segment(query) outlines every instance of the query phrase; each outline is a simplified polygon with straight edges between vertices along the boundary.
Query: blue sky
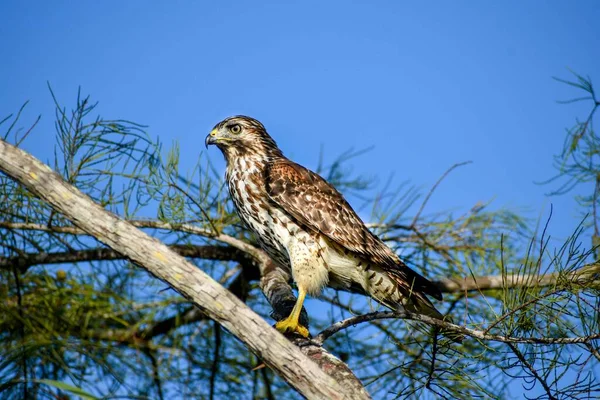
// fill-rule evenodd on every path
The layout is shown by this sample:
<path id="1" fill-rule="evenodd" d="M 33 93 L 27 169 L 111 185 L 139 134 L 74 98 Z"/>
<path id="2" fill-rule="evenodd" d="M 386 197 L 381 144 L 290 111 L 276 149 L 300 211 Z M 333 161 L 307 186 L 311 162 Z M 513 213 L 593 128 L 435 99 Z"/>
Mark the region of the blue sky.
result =
<path id="1" fill-rule="evenodd" d="M 354 2 L 226 2 L 55 2 L 1 2 L 0 40 L 5 60 L 1 65 L 0 112 L 4 115 L 16 111 L 25 100 L 31 100 L 30 113 L 43 115 L 41 127 L 25 147 L 39 157 L 49 156 L 52 142 L 52 104 L 45 82 L 49 81 L 63 104 L 72 104 L 78 87 L 100 102 L 102 116 L 124 118 L 148 125 L 150 133 L 168 144 L 177 139 L 185 150 L 183 160 L 192 164 L 203 147 L 204 136 L 217 121 L 231 114 L 247 114 L 262 120 L 288 156 L 309 167 L 316 167 L 321 146 L 330 160 L 347 148 L 375 148 L 352 163 L 355 171 L 384 180 L 392 173 L 398 183 L 408 180 L 427 189 L 453 163 L 470 160 L 475 163 L 454 172 L 431 201 L 429 211 L 472 206 L 476 201 L 495 199 L 494 205 L 528 209 L 534 217 L 550 202 L 545 195 L 551 188 L 533 184 L 553 175 L 552 156 L 561 149 L 565 129 L 584 111 L 580 105 L 564 106 L 555 102 L 580 94 L 552 80 L 551 76 L 570 77 L 567 68 L 595 77 L 600 69 L 600 38 L 594 25 L 600 16 L 600 5 L 596 2 L 503 2 L 501 7 L 490 2 Z M 578 222 L 574 204 L 569 197 L 553 198 L 556 234 L 567 235 Z M 210 154 L 220 164 L 220 154 Z"/>
<path id="2" fill-rule="evenodd" d="M 375 148 L 351 163 L 355 172 L 385 180 L 392 173 L 397 184 L 407 179 L 427 190 L 450 165 L 470 159 L 473 163 L 452 173 L 429 203 L 427 212 L 469 207 L 478 201 L 495 200 L 493 204 L 526 211 L 535 218 L 553 202 L 554 216 L 550 232 L 560 238 L 571 233 L 580 220 L 571 195 L 550 199 L 545 195 L 552 187 L 533 184 L 553 176 L 552 155 L 560 152 L 566 129 L 586 114 L 587 106 L 555 103 L 582 94 L 553 80 L 552 76 L 571 78 L 568 68 L 600 81 L 600 37 L 597 26 L 600 16 L 598 1 L 412 2 L 378 1 L 367 2 L 321 1 L 283 2 L 150 2 L 144 1 L 60 2 L 4 2 L 0 3 L 0 48 L 4 57 L 0 67 L 0 116 L 15 112 L 25 100 L 31 100 L 27 116 L 43 114 L 41 125 L 23 147 L 42 159 L 50 160 L 54 142 L 53 105 L 45 82 L 49 81 L 63 104 L 73 104 L 78 87 L 100 102 L 99 111 L 104 117 L 129 119 L 149 126 L 149 132 L 167 145 L 178 139 L 183 150 L 182 161 L 191 167 L 204 147 L 204 137 L 216 122 L 231 114 L 247 114 L 262 121 L 287 155 L 308 167 L 316 167 L 321 147 L 329 161 L 349 148 Z M 210 156 L 223 169 L 222 158 L 214 148 Z"/>

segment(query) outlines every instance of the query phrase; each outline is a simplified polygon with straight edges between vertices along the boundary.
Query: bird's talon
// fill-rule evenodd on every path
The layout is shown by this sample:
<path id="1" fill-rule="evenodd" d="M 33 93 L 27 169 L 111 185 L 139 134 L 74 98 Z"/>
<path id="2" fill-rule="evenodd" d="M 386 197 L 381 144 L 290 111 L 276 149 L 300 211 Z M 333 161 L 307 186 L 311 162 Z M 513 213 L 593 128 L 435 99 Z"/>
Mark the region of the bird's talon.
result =
<path id="1" fill-rule="evenodd" d="M 276 322 L 275 328 L 282 333 L 296 333 L 306 338 L 310 337 L 309 336 L 309 330 L 305 327 L 297 322 L 290 321 L 287 319 Z"/>

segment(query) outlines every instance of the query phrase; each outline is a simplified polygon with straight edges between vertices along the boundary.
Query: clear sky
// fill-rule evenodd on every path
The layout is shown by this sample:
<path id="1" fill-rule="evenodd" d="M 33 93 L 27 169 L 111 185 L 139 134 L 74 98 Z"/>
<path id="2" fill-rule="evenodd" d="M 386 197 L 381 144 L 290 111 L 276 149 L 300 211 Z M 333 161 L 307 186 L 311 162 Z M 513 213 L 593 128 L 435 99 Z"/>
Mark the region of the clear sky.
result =
<path id="1" fill-rule="evenodd" d="M 0 47 L 4 56 L 0 68 L 0 114 L 6 115 L 17 110 L 25 100 L 31 100 L 30 115 L 42 113 L 43 119 L 34 139 L 24 146 L 39 157 L 50 156 L 52 142 L 52 103 L 45 83 L 49 81 L 64 104 L 73 104 L 78 85 L 100 103 L 99 111 L 107 118 L 124 118 L 148 125 L 150 133 L 169 145 L 175 138 L 182 143 L 184 161 L 195 162 L 207 132 L 219 120 L 231 114 L 246 114 L 262 120 L 288 156 L 309 167 L 316 166 L 321 145 L 330 160 L 346 149 L 375 146 L 371 152 L 353 161 L 354 171 L 385 179 L 393 173 L 398 184 L 406 179 L 426 189 L 453 163 L 470 160 L 475 163 L 454 172 L 430 203 L 429 211 L 472 206 L 476 201 L 494 199 L 494 205 L 529 209 L 535 217 L 550 202 L 545 195 L 551 188 L 533 184 L 553 175 L 552 156 L 561 149 L 565 128 L 583 113 L 581 106 L 556 104 L 579 93 L 552 80 L 552 76 L 570 78 L 568 68 L 600 80 L 599 1 L 483 2 L 321 2 L 193 2 L 104 1 L 0 2 Z M 568 234 L 577 224 L 574 204 L 569 197 L 554 199 L 554 230 L 560 235 Z M 219 164 L 223 161 L 216 151 L 211 155 Z"/>
<path id="2" fill-rule="evenodd" d="M 191 166 L 204 148 L 204 138 L 215 123 L 232 114 L 247 114 L 262 121 L 287 155 L 308 167 L 316 167 L 322 146 L 328 161 L 351 147 L 358 149 L 374 146 L 372 151 L 352 161 L 354 171 L 379 178 L 383 182 L 392 173 L 398 184 L 407 179 L 427 190 L 451 164 L 469 160 L 475 162 L 452 173 L 432 199 L 427 212 L 469 207 L 476 202 L 495 199 L 493 204 L 527 211 L 535 218 L 553 202 L 554 216 L 550 232 L 559 237 L 571 233 L 579 221 L 572 195 L 549 199 L 544 195 L 553 187 L 534 184 L 553 176 L 552 155 L 560 151 L 566 131 L 588 109 L 579 105 L 562 105 L 555 103 L 582 94 L 553 80 L 552 76 L 571 78 L 568 68 L 600 82 L 600 1 L 490 1 L 417 2 L 379 1 L 218 2 L 82 1 L 0 2 L 0 47 L 3 57 L 0 68 L 0 117 L 16 111 L 24 101 L 31 100 L 28 116 L 43 114 L 43 122 L 23 147 L 42 159 L 50 159 L 54 142 L 52 103 L 46 84 L 47 80 L 65 105 L 73 104 L 78 86 L 100 103 L 99 110 L 104 117 L 123 118 L 149 125 L 149 132 L 167 145 L 178 139 L 183 150 L 182 160 Z M 210 155 L 222 169 L 222 157 L 214 148 Z"/>

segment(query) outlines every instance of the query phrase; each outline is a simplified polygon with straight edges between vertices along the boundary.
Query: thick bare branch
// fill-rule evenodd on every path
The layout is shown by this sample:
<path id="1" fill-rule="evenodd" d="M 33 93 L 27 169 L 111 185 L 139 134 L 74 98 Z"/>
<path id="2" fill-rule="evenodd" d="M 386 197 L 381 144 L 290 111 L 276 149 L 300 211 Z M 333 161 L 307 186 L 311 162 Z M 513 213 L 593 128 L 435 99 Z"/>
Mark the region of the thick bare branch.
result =
<path id="1" fill-rule="evenodd" d="M 338 382 L 343 386 L 366 397 L 369 395 L 361 382 L 347 364 L 330 353 L 324 348 L 304 338 L 296 336 L 293 341 L 296 345 L 300 347 L 301 351 L 314 361 L 324 370 Z"/>
<path id="2" fill-rule="evenodd" d="M 365 395 L 341 385 L 325 373 L 298 349 L 244 304 L 210 277 L 163 244 L 92 202 L 88 197 L 66 182 L 48 167 L 30 155 L 0 139 L 0 169 L 64 215 L 80 228 L 115 250 L 122 253 L 157 277 L 167 282 L 184 297 L 192 301 L 242 341 L 284 379 L 308 398 L 364 399 Z"/>
<path id="3" fill-rule="evenodd" d="M 51 264 L 71 263 L 95 261 L 107 261 L 127 259 L 124 255 L 110 248 L 96 248 L 75 251 L 57 252 L 27 253 L 23 255 L 12 257 L 0 257 L 0 269 L 6 268 L 19 267 L 23 273 L 29 266 L 42 264 L 46 265 Z M 200 258 L 210 260 L 218 260 L 235 261 L 246 264 L 250 263 L 254 263 L 254 259 L 250 257 L 247 253 L 241 251 L 230 246 L 208 246 L 186 245 L 170 245 L 169 248 L 181 256 L 191 258 Z"/>
<path id="4" fill-rule="evenodd" d="M 226 244 L 243 251 L 255 258 L 259 263 L 269 263 L 269 256 L 261 250 L 241 240 L 225 234 L 216 234 L 209 230 L 190 224 L 174 224 L 153 220 L 129 220 L 128 223 L 138 228 L 160 229 L 170 231 L 184 232 L 213 239 Z M 69 234 L 76 235 L 87 235 L 90 233 L 76 226 L 60 226 L 31 223 L 24 223 L 0 221 L 0 228 L 4 228 L 18 230 L 33 230 L 43 232 L 48 232 Z"/>
<path id="5" fill-rule="evenodd" d="M 459 278 L 461 279 L 449 278 L 434 280 L 433 282 L 442 292 L 451 293 L 488 290 L 517 287 L 544 287 L 556 285 L 561 280 L 573 282 L 585 282 L 589 285 L 593 286 L 600 283 L 600 279 L 596 278 L 600 276 L 600 262 L 596 261 L 568 274 L 562 273 L 553 273 L 542 275 L 518 274 L 499 275 Z"/>
<path id="6" fill-rule="evenodd" d="M 569 274 L 562 274 L 554 273 L 542 275 L 525 275 L 521 274 L 495 275 L 459 278 L 443 278 L 433 279 L 432 281 L 443 293 L 454 293 L 475 292 L 505 288 L 518 287 L 542 287 L 555 285 L 561 279 L 588 280 L 596 274 L 600 273 L 600 265 L 597 261 Z M 140 228 L 162 229 L 195 234 L 201 236 L 208 237 L 229 245 L 248 254 L 256 259 L 259 265 L 267 266 L 271 262 L 268 256 L 261 250 L 241 240 L 225 234 L 216 235 L 205 229 L 189 224 L 170 224 L 158 221 L 148 220 L 131 220 L 131 224 Z M 72 226 L 50 226 L 32 223 L 21 223 L 0 221 L 0 228 L 19 230 L 32 230 L 44 232 L 63 233 L 78 235 L 87 234 L 83 230 Z M 600 284 L 597 280 L 589 283 L 595 285 Z"/>

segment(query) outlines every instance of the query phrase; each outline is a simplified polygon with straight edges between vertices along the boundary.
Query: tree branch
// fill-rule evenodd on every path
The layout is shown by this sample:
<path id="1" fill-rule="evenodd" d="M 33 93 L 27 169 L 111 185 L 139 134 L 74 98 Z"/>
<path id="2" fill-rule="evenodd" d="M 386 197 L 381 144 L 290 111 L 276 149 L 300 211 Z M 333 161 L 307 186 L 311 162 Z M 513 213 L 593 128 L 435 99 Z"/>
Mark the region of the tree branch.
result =
<path id="1" fill-rule="evenodd" d="M 89 331 L 85 334 L 91 338 L 105 340 L 139 344 L 139 341 L 149 341 L 157 337 L 168 333 L 175 328 L 208 319 L 208 317 L 203 311 L 196 306 L 191 306 L 178 315 L 172 316 L 156 322 L 142 329 L 141 328 L 134 332 L 126 329 L 118 330 Z M 228 286 L 228 290 L 241 300 L 245 302 L 248 293 L 246 288 L 244 282 L 248 277 L 246 270 L 242 270 Z"/>
<path id="2" fill-rule="evenodd" d="M 568 274 L 553 273 L 544 275 L 525 275 L 521 274 L 495 275 L 459 278 L 444 278 L 432 279 L 433 283 L 444 293 L 459 293 L 517 287 L 542 287 L 555 285 L 561 279 L 586 280 L 600 273 L 600 260 Z M 130 220 L 131 224 L 139 228 L 161 229 L 195 234 L 219 241 L 248 254 L 256 259 L 257 265 L 268 265 L 272 262 L 265 252 L 241 240 L 225 234 L 216 235 L 205 229 L 189 224 L 170 224 L 158 221 L 148 220 Z M 81 229 L 71 226 L 49 226 L 41 224 L 0 221 L 0 228 L 19 230 L 32 230 L 44 232 L 63 233 L 77 235 L 88 234 Z M 185 257 L 195 257 L 192 253 L 200 250 L 189 250 L 190 254 Z M 600 278 L 590 282 L 595 285 L 600 283 Z M 0 257 L 0 268 L 5 266 Z M 43 259 L 42 255 L 36 257 Z M 19 258 L 14 256 L 15 261 Z"/>
<path id="3" fill-rule="evenodd" d="M 266 264 L 270 262 L 270 258 L 264 251 L 241 240 L 222 233 L 218 234 L 206 229 L 190 224 L 172 224 L 160 221 L 152 220 L 129 220 L 128 223 L 138 228 L 158 229 L 173 232 L 181 232 L 193 234 L 215 240 L 229 245 L 248 254 L 256 259 L 258 263 Z M 31 223 L 24 223 L 0 221 L 0 228 L 19 230 L 33 230 L 43 232 L 62 233 L 76 235 L 89 235 L 89 232 L 76 226 L 60 226 Z"/>
<path id="4" fill-rule="evenodd" d="M 64 215 L 78 227 L 141 266 L 158 278 L 168 283 L 184 297 L 192 301 L 212 318 L 217 321 L 243 342 L 285 380 L 308 398 L 365 399 L 364 393 L 348 390 L 326 374 L 300 351 L 237 298 L 207 275 L 156 239 L 135 228 L 129 223 L 106 211 L 64 180 L 47 166 L 25 152 L 0 139 L 0 169 Z"/>
<path id="5" fill-rule="evenodd" d="M 452 166 L 444 172 L 444 173 L 433 186 L 430 190 L 426 196 L 419 209 L 415 215 L 409 227 L 415 227 L 417 222 L 419 218 L 430 198 L 436 189 L 439 185 L 449 174 L 453 170 L 458 167 L 472 163 L 472 161 L 467 161 L 465 162 L 457 163 Z"/>
<path id="6" fill-rule="evenodd" d="M 315 344 L 320 345 L 326 340 L 334 334 L 344 329 L 366 322 L 383 319 L 402 319 L 418 321 L 447 330 L 453 331 L 485 341 L 493 341 L 507 343 L 546 344 L 573 344 L 588 343 L 594 340 L 600 339 L 600 333 L 581 337 L 564 338 L 530 337 L 514 337 L 490 334 L 484 331 L 471 329 L 423 315 L 407 312 L 397 312 L 388 311 L 384 312 L 375 312 L 358 316 L 354 316 L 338 322 L 332 325 L 321 332 L 312 340 Z"/>
<path id="7" fill-rule="evenodd" d="M 489 290 L 518 287 L 544 287 L 556 285 L 561 280 L 572 282 L 585 282 L 593 285 L 600 284 L 600 260 L 586 265 L 579 269 L 569 273 L 552 273 L 543 275 L 527 274 L 516 274 L 473 277 L 467 277 L 458 279 L 454 278 L 445 278 L 432 281 L 442 292 L 450 293 Z"/>
<path id="8" fill-rule="evenodd" d="M 347 364 L 327 351 L 326 349 L 310 340 L 302 337 L 296 336 L 292 341 L 300 348 L 302 352 L 314 361 L 325 371 L 337 381 L 341 385 L 356 393 L 360 393 L 367 398 L 369 395 L 364 386 Z"/>
<path id="9" fill-rule="evenodd" d="M 21 255 L 13 257 L 0 257 L 0 269 L 4 269 L 16 267 L 20 269 L 21 272 L 25 272 L 30 266 L 42 264 L 54 264 L 71 263 L 95 261 L 110 261 L 128 259 L 124 255 L 110 248 L 98 248 L 72 251 L 62 252 L 57 252 L 25 253 Z M 171 250 L 183 257 L 192 258 L 200 258 L 210 260 L 236 261 L 243 264 L 254 264 L 255 260 L 246 253 L 230 246 L 216 246 L 178 245 L 168 245 Z"/>
<path id="10" fill-rule="evenodd" d="M 542 378 L 534 367 L 526 358 L 514 343 L 507 343 L 508 347 L 512 350 L 519 360 L 530 372 L 541 385 L 544 389 L 548 395 L 548 399 L 553 400 L 558 400 L 553 394 L 545 379 Z"/>

